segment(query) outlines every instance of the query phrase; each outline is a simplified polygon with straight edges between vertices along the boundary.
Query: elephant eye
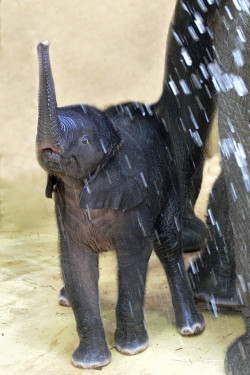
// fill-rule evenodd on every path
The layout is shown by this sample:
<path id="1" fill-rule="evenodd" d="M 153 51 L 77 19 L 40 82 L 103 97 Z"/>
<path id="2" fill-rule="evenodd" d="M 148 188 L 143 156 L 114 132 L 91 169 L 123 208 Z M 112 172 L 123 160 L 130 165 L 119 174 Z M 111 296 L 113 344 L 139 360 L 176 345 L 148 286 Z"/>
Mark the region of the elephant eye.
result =
<path id="1" fill-rule="evenodd" d="M 83 136 L 82 143 L 84 145 L 85 145 L 89 144 L 89 140 L 87 136 L 85 136 L 84 138 Z"/>

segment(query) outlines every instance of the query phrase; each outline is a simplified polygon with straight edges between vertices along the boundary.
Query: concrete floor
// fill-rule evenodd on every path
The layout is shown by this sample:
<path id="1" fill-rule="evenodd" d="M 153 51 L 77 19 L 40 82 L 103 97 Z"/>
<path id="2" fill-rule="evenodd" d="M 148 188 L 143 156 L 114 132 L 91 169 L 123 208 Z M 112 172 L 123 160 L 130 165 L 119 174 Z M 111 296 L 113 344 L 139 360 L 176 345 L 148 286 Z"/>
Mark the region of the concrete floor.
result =
<path id="1" fill-rule="evenodd" d="M 29 230 L 16 230 L 15 217 L 8 221 L 8 202 L 18 200 L 2 186 L 0 200 L 5 202 L 0 235 L 0 264 L 1 268 L 0 311 L 0 374 L 19 374 L 41 375 L 58 374 L 73 375 L 83 373 L 94 374 L 97 370 L 82 370 L 74 368 L 71 364 L 71 356 L 78 343 L 73 314 L 71 308 L 60 307 L 57 302 L 57 293 L 62 285 L 58 264 L 57 245 L 57 234 L 53 212 L 53 201 L 48 201 L 49 209 L 34 220 Z M 115 329 L 115 309 L 117 294 L 115 252 L 104 253 L 100 258 L 100 300 L 107 341 L 113 357 L 111 364 L 101 370 L 103 374 L 129 375 L 194 374 L 224 374 L 224 357 L 227 346 L 243 331 L 243 322 L 239 313 L 228 310 L 220 311 L 217 317 L 201 305 L 201 310 L 205 318 L 206 326 L 204 333 L 195 337 L 183 338 L 176 332 L 173 311 L 167 282 L 161 266 L 155 254 L 151 256 L 146 290 L 145 313 L 150 342 L 148 349 L 141 354 L 131 357 L 120 354 L 113 346 L 113 336 Z M 196 208 L 200 217 L 204 218 L 208 190 L 219 171 L 219 159 L 215 157 L 207 161 L 202 193 Z M 185 256 L 187 266 L 191 256 Z M 24 183 L 24 191 L 29 189 Z M 24 213 L 23 220 L 27 220 Z"/>

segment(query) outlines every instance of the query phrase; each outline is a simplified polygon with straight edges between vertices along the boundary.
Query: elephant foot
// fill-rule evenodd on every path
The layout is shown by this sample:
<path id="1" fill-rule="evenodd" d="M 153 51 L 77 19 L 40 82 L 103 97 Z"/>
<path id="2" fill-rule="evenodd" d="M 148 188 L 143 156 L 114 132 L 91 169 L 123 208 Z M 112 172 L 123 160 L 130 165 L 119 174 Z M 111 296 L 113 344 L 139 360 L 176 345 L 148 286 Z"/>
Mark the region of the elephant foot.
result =
<path id="1" fill-rule="evenodd" d="M 204 330 L 205 324 L 203 316 L 202 316 L 196 308 L 194 304 L 190 308 L 184 309 L 187 310 L 181 313 L 179 315 L 177 311 L 176 316 L 176 327 L 179 334 L 183 336 L 190 336 L 195 335 L 200 333 Z"/>
<path id="2" fill-rule="evenodd" d="M 206 234 L 206 227 L 204 223 L 193 213 L 192 215 L 183 215 L 182 239 L 183 248 L 183 252 L 192 252 L 197 251 L 201 249 L 205 242 Z"/>
<path id="3" fill-rule="evenodd" d="M 112 358 L 111 354 L 106 345 L 106 343 L 104 348 L 99 349 L 95 350 L 93 345 L 92 346 L 85 343 L 80 345 L 75 351 L 72 356 L 72 362 L 75 367 L 85 369 L 100 369 L 105 366 L 109 364 Z"/>
<path id="4" fill-rule="evenodd" d="M 225 368 L 228 375 L 250 375 L 250 339 L 249 335 L 245 334 L 236 340 L 235 340 L 232 345 L 228 348 L 225 359 Z"/>
<path id="5" fill-rule="evenodd" d="M 70 307 L 71 305 L 71 304 L 68 298 L 67 293 L 65 289 L 65 287 L 64 287 L 59 291 L 58 296 L 58 300 L 59 304 L 66 307 Z"/>
<path id="6" fill-rule="evenodd" d="M 216 271 L 218 265 L 214 269 L 210 267 L 203 266 L 204 262 L 198 259 L 193 266 L 188 268 L 188 275 L 195 299 L 199 301 L 204 302 L 214 303 L 219 306 L 230 307 L 236 307 L 240 306 L 240 302 L 237 295 L 235 284 L 235 275 L 234 270 L 224 270 L 222 265 L 221 269 Z"/>
<path id="7" fill-rule="evenodd" d="M 136 326 L 132 323 L 128 329 L 128 325 L 125 326 L 124 324 L 122 328 L 117 328 L 115 334 L 115 345 L 118 351 L 124 354 L 129 355 L 135 355 L 143 351 L 148 347 L 149 341 L 147 332 L 144 325 Z"/>

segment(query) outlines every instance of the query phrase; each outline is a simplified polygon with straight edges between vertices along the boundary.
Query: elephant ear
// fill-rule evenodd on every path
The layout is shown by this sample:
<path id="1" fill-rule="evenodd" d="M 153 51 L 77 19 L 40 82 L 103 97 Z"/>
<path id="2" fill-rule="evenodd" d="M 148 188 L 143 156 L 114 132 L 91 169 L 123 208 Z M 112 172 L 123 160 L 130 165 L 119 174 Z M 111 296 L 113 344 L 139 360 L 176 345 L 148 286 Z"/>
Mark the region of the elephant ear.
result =
<path id="1" fill-rule="evenodd" d="M 54 189 L 58 182 L 57 178 L 54 176 L 49 174 L 47 180 L 47 182 L 45 192 L 45 196 L 48 198 L 52 198 L 52 193 L 54 190 Z"/>
<path id="2" fill-rule="evenodd" d="M 80 194 L 80 207 L 91 210 L 105 208 L 111 208 L 117 210 L 121 210 L 125 211 L 133 208 L 140 204 L 145 198 L 147 194 L 147 184 L 141 167 L 141 163 L 138 156 L 134 156 L 134 154 L 139 154 L 134 151 L 133 158 L 133 162 L 130 164 L 127 154 L 120 150 L 117 150 L 115 154 L 106 164 L 95 177 L 91 178 L 85 185 Z"/>

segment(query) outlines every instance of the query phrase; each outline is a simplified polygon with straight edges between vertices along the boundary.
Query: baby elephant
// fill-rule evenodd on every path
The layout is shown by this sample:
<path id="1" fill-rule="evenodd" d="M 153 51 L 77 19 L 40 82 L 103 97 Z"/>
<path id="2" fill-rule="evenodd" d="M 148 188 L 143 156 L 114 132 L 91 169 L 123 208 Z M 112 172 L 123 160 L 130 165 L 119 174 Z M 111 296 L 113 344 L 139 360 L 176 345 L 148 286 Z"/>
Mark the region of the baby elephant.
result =
<path id="1" fill-rule="evenodd" d="M 36 144 L 39 164 L 49 173 L 45 196 L 50 198 L 54 195 L 60 242 L 61 267 L 67 295 L 74 311 L 80 343 L 73 355 L 72 360 L 75 366 L 83 368 L 98 368 L 108 364 L 112 358 L 107 346 L 99 308 L 98 289 L 98 253 L 114 248 L 117 254 L 118 262 L 119 297 L 116 310 L 117 326 L 115 334 L 115 346 L 121 353 L 133 355 L 145 350 L 148 345 L 148 336 L 145 326 L 143 310 L 144 295 L 147 266 L 153 247 L 160 259 L 166 272 L 170 286 L 178 331 L 183 335 L 191 335 L 202 331 L 204 324 L 203 318 L 194 305 L 192 295 L 182 257 L 180 207 L 180 196 L 176 164 L 166 124 L 155 114 L 153 108 L 139 103 L 131 103 L 111 107 L 104 111 L 100 111 L 94 107 L 85 105 L 77 105 L 58 108 L 49 59 L 49 42 L 42 42 L 38 46 L 40 68 L 39 115 Z"/>

